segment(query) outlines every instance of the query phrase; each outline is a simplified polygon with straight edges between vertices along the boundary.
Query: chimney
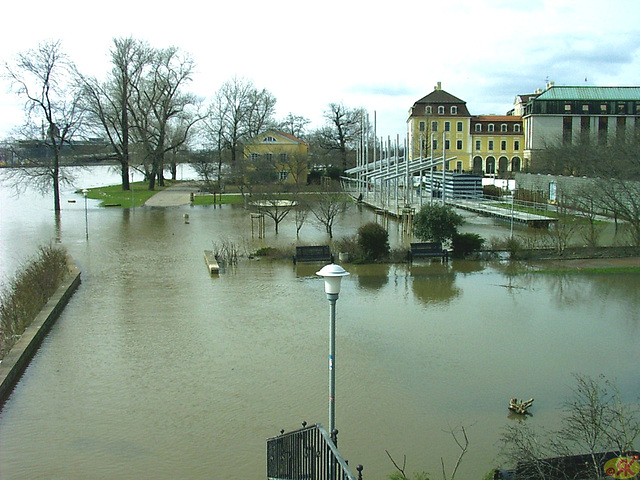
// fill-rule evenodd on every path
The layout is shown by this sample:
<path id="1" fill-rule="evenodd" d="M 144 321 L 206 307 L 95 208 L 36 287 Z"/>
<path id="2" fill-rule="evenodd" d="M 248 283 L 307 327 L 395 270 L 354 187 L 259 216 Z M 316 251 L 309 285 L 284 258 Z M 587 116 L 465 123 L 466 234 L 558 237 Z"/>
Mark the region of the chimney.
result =
<path id="1" fill-rule="evenodd" d="M 434 90 L 441 90 L 441 81 L 438 81 L 436 87 L 435 85 Z"/>

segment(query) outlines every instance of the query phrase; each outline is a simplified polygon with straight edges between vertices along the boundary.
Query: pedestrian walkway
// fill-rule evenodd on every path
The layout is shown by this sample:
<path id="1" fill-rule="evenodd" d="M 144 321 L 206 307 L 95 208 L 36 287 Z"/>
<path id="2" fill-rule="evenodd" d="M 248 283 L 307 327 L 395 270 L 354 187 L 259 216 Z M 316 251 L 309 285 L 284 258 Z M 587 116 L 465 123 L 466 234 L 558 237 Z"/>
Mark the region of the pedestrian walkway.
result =
<path id="1" fill-rule="evenodd" d="M 191 183 L 180 183 L 180 184 L 169 187 L 156 193 L 145 202 L 142 206 L 153 207 L 170 207 L 186 205 L 190 204 L 192 193 L 198 192 L 198 187 Z"/>

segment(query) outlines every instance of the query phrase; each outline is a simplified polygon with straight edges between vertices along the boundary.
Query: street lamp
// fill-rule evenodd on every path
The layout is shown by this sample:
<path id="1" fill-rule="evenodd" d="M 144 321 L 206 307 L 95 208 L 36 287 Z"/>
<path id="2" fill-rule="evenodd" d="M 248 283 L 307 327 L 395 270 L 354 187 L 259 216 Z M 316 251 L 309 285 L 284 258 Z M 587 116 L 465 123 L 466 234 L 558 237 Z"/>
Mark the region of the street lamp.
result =
<path id="1" fill-rule="evenodd" d="M 336 320 L 335 315 L 335 310 L 336 302 L 339 296 L 342 277 L 350 275 L 341 266 L 334 264 L 330 264 L 323 267 L 320 271 L 316 272 L 317 275 L 324 277 L 325 283 L 325 292 L 330 303 L 330 331 L 329 354 L 329 433 L 335 444 L 336 443 L 335 426 L 335 345 Z"/>
<path id="2" fill-rule="evenodd" d="M 82 192 L 84 197 L 85 217 L 85 223 L 86 239 L 88 240 L 89 235 L 88 230 L 88 217 L 87 200 L 88 190 L 83 188 Z"/>

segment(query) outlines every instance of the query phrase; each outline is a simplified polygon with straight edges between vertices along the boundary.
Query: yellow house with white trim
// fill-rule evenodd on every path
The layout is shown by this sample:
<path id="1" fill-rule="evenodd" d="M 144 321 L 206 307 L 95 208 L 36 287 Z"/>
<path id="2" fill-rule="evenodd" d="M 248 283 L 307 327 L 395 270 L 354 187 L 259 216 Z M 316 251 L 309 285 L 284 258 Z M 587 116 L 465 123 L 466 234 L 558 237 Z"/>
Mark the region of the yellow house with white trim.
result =
<path id="1" fill-rule="evenodd" d="M 246 143 L 244 147 L 244 155 L 250 165 L 256 165 L 262 162 L 272 166 L 277 176 L 277 181 L 284 183 L 293 184 L 305 183 L 307 179 L 308 169 L 309 144 L 291 134 L 275 130 L 269 130 L 255 137 Z"/>

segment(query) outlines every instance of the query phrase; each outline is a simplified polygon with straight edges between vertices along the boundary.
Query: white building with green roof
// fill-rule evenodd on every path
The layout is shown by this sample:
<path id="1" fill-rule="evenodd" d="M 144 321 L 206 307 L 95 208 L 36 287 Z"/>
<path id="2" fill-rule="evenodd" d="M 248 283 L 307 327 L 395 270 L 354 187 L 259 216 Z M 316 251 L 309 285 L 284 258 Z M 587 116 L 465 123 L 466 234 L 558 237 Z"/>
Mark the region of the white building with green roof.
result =
<path id="1" fill-rule="evenodd" d="M 623 87 L 565 86 L 556 86 L 550 82 L 545 89 L 529 95 L 519 95 L 516 99 L 514 112 L 522 112 L 525 134 L 525 142 L 524 157 L 527 164 L 535 160 L 536 151 L 552 146 L 570 145 L 585 142 L 602 145 L 614 140 L 627 140 L 633 138 L 640 138 L 640 87 L 636 86 Z"/>

